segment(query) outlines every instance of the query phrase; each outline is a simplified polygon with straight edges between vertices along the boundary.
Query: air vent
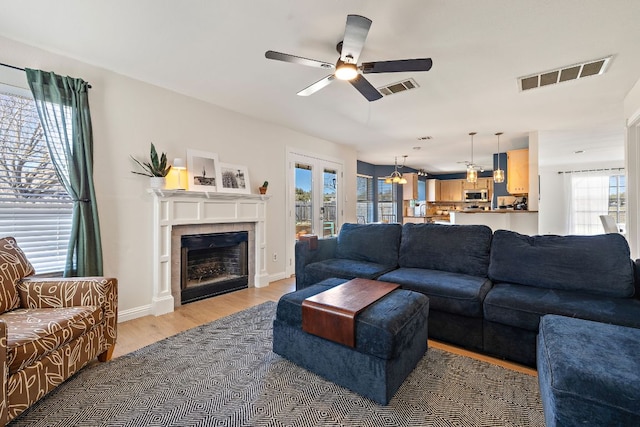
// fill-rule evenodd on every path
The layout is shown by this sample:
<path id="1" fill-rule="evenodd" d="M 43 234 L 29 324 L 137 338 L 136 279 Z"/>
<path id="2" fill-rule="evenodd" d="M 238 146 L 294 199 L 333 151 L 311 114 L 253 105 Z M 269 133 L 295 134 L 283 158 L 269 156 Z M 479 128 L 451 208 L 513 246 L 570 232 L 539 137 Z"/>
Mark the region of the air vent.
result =
<path id="1" fill-rule="evenodd" d="M 599 75 L 605 72 L 612 57 L 610 56 L 605 58 L 584 62 L 585 63 L 575 64 L 557 69 L 519 78 L 518 81 L 520 90 L 524 91 L 540 87 L 556 84 L 562 82 L 574 80 L 590 76 Z"/>
<path id="2" fill-rule="evenodd" d="M 418 88 L 419 86 L 412 77 L 411 79 L 405 80 L 387 85 L 382 87 L 376 88 L 380 93 L 386 96 L 391 95 L 409 90 Z"/>

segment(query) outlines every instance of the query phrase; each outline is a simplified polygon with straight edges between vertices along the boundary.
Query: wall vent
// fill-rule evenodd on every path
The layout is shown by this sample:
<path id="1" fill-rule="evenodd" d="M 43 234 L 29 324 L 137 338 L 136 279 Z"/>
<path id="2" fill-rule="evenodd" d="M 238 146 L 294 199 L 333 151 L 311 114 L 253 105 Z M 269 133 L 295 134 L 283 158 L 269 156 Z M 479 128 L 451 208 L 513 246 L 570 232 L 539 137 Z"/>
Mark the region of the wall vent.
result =
<path id="1" fill-rule="evenodd" d="M 419 86 L 413 78 L 409 79 L 387 85 L 382 87 L 378 87 L 377 89 L 382 95 L 387 96 L 402 92 L 409 90 L 418 88 Z"/>
<path id="2" fill-rule="evenodd" d="M 609 57 L 588 61 L 578 64 L 571 65 L 557 69 L 518 78 L 519 91 L 524 91 L 536 88 L 596 75 L 600 75 L 605 72 L 612 57 Z"/>

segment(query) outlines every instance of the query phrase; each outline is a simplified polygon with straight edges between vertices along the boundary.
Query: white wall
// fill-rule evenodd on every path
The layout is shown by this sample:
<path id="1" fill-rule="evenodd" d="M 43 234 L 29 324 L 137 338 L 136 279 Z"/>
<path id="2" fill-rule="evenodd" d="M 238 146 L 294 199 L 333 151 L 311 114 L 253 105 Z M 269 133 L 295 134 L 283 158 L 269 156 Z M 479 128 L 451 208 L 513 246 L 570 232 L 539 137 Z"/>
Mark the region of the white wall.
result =
<path id="1" fill-rule="evenodd" d="M 630 215 L 627 222 L 627 237 L 630 244 L 631 254 L 634 259 L 640 257 L 640 160 L 640 80 L 638 80 L 632 89 L 625 98 L 624 103 L 624 116 L 626 121 L 627 129 L 625 144 L 626 152 L 626 165 L 628 173 L 628 206 L 629 212 L 635 212 L 635 215 Z"/>
<path id="2" fill-rule="evenodd" d="M 104 257 L 104 275 L 119 278 L 119 307 L 121 320 L 145 313 L 151 302 L 152 290 L 152 197 L 146 193 L 149 179 L 130 173 L 134 166 L 128 156 L 147 157 L 151 141 L 171 159 L 186 156 L 186 149 L 191 148 L 218 153 L 220 161 L 248 166 L 252 192 L 257 193 L 257 186 L 265 180 L 269 181 L 267 253 L 285 254 L 285 213 L 286 147 L 296 147 L 319 155 L 343 159 L 345 166 L 345 221 L 355 221 L 355 198 L 356 152 L 350 148 L 252 118 L 96 67 L 0 37 L 2 62 L 17 66 L 41 69 L 84 79 L 91 84 L 90 101 L 94 138 L 94 177 L 100 217 Z M 267 268 L 271 278 L 285 277 L 285 256 L 279 256 L 277 262 L 269 261 Z M 16 72 L 0 65 L 0 82 L 15 84 Z"/>

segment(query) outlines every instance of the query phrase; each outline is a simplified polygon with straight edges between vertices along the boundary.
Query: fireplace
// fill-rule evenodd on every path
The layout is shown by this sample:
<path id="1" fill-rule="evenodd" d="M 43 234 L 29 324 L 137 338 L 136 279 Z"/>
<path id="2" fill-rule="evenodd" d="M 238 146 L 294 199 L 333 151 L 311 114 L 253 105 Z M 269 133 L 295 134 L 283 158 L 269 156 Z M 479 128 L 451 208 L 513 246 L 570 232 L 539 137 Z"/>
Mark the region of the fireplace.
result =
<path id="1" fill-rule="evenodd" d="M 248 274 L 248 288 L 269 286 L 269 275 L 266 268 L 266 212 L 268 196 L 251 194 L 227 194 L 223 193 L 157 189 L 148 191 L 154 196 L 154 226 L 153 252 L 154 266 L 152 303 L 148 310 L 149 314 L 160 315 L 173 311 L 182 304 L 182 287 L 181 283 L 182 267 L 181 238 L 185 235 L 237 232 L 248 232 L 247 252 Z M 131 318 L 139 317 L 139 312 L 130 315 Z M 128 320 L 127 312 L 121 317 Z"/>
<path id="2" fill-rule="evenodd" d="M 247 288 L 249 283 L 248 254 L 248 232 L 244 231 L 187 235 L 181 235 L 180 264 L 180 275 L 181 303 L 183 304 L 241 289 Z"/>

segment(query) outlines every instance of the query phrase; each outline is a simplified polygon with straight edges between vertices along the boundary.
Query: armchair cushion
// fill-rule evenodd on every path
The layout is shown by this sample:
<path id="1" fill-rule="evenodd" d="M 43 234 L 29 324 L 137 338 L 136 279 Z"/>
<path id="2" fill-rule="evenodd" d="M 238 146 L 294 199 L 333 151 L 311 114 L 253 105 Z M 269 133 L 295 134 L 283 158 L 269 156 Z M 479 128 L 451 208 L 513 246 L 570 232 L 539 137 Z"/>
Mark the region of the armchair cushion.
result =
<path id="1" fill-rule="evenodd" d="M 2 318 L 7 324 L 7 360 L 10 375 L 34 363 L 43 357 L 82 335 L 102 321 L 102 310 L 96 306 L 81 306 L 75 307 L 36 309 L 18 309 L 4 314 Z"/>
<path id="2" fill-rule="evenodd" d="M 20 300 L 17 293 L 16 284 L 22 279 L 35 273 L 34 267 L 30 264 L 22 250 L 17 245 L 16 240 L 12 237 L 5 237 L 0 239 L 0 314 L 16 308 L 20 307 Z"/>
<path id="3" fill-rule="evenodd" d="M 116 343 L 117 333 L 117 282 L 116 278 L 94 277 L 84 277 L 80 278 L 31 278 L 23 280 L 17 286 L 22 308 L 54 308 L 84 306 L 97 306 L 101 308 L 104 319 L 106 344 L 107 348 L 113 347 Z"/>

